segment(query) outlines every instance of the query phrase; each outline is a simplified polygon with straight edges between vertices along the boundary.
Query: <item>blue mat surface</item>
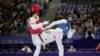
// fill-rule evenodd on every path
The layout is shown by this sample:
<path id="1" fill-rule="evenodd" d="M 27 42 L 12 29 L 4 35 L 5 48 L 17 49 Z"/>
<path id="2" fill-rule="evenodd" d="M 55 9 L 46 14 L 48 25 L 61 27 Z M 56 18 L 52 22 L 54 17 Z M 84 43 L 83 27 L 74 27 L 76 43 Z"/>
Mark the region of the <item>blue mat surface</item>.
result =
<path id="1" fill-rule="evenodd" d="M 90 52 L 86 51 L 88 52 L 77 52 L 71 53 L 67 52 L 63 55 L 66 56 L 100 56 L 100 52 L 94 52 L 88 51 Z M 33 56 L 33 53 L 0 53 L 0 56 Z M 45 52 L 44 54 L 44 52 L 39 55 L 41 56 L 58 56 L 58 53 L 56 51 L 55 53 L 51 52 Z"/>

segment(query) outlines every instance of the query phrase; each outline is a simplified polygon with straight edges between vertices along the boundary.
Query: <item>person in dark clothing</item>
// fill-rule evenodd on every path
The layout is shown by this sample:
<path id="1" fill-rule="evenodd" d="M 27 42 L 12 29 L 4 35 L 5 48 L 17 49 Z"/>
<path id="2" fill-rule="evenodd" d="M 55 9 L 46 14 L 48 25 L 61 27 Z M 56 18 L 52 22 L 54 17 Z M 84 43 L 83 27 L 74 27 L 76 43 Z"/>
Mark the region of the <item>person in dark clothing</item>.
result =
<path id="1" fill-rule="evenodd" d="M 92 45 L 94 37 L 94 34 L 93 34 L 91 29 L 87 30 L 86 34 L 87 32 L 87 38 L 88 48 L 92 48 L 93 43 Z"/>

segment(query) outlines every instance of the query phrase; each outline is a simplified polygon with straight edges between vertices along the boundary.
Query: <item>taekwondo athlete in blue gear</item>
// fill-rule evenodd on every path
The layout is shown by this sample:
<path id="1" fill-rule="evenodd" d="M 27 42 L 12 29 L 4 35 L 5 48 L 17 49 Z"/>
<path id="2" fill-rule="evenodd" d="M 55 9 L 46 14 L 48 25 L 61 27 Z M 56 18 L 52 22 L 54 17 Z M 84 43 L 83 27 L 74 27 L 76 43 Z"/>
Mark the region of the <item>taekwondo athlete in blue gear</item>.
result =
<path id="1" fill-rule="evenodd" d="M 68 38 L 71 38 L 75 32 L 75 30 L 72 30 L 70 25 L 66 19 L 60 19 L 62 20 L 58 20 L 53 22 L 48 26 L 45 28 L 50 28 L 56 25 L 58 25 L 57 29 L 58 28 L 59 28 L 63 31 L 63 35 L 67 35 Z"/>
<path id="2" fill-rule="evenodd" d="M 70 29 L 71 28 L 69 23 L 67 21 L 66 23 L 62 23 L 57 26 L 59 27 L 63 30 L 63 34 L 66 35 Z"/>
<path id="3" fill-rule="evenodd" d="M 48 29 L 56 25 L 58 25 L 58 26 L 55 30 L 54 28 L 52 32 L 54 33 L 52 34 L 55 38 L 53 39 L 56 41 L 58 48 L 59 52 L 59 56 L 64 56 L 64 48 L 62 42 L 63 36 L 64 34 L 67 35 L 68 38 L 71 38 L 75 32 L 72 32 L 71 29 L 70 25 L 66 19 L 62 19 L 60 20 L 54 21 L 49 25 L 45 27 L 45 30 L 49 31 L 51 29 Z M 66 33 L 63 33 L 64 32 Z M 48 41 L 49 41 L 49 40 L 48 39 Z"/>

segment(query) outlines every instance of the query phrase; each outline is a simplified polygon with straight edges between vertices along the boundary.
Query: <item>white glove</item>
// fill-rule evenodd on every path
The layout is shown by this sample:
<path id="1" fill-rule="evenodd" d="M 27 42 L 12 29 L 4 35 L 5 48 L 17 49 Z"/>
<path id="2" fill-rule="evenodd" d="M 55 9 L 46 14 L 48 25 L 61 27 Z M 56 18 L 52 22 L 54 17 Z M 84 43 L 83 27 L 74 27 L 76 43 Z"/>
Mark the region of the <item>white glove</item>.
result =
<path id="1" fill-rule="evenodd" d="M 46 25 L 50 23 L 48 21 L 44 21 L 43 24 L 44 25 Z"/>

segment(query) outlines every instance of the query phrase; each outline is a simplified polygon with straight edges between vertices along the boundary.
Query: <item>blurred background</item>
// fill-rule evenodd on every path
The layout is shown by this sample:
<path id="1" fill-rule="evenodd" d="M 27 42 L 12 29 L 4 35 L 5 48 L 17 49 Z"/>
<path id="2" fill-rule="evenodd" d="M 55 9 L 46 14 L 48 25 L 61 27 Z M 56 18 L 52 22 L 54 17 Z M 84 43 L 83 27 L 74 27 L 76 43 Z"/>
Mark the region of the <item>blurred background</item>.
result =
<path id="1" fill-rule="evenodd" d="M 41 6 L 40 19 L 42 21 L 46 20 L 50 20 L 50 22 L 52 22 L 59 19 L 63 18 L 67 20 L 67 19 L 71 18 L 72 19 L 71 26 L 73 28 L 77 31 L 71 39 L 69 39 L 65 36 L 63 36 L 64 38 L 63 42 L 65 50 L 65 52 L 84 52 L 88 51 L 93 52 L 92 54 L 97 51 L 100 51 L 100 18 L 100 0 L 0 0 L 0 56 L 11 56 L 11 55 L 5 55 L 1 53 L 18 53 L 22 52 L 22 48 L 24 48 L 24 46 L 28 46 L 32 51 L 33 53 L 35 48 L 32 43 L 30 34 L 29 34 L 27 26 L 27 20 L 30 16 L 31 18 L 31 6 L 35 4 L 39 4 Z M 57 47 L 55 42 L 48 44 L 47 45 L 46 50 L 42 50 L 41 52 L 43 53 L 45 52 L 50 52 L 52 53 L 57 51 Z M 48 53 L 46 55 L 48 56 Z M 100 55 L 100 54 L 97 55 L 98 56 Z M 15 56 L 13 54 L 12 56 Z M 95 56 L 97 56 L 96 55 L 92 55 Z M 27 54 L 26 56 L 28 56 Z"/>

